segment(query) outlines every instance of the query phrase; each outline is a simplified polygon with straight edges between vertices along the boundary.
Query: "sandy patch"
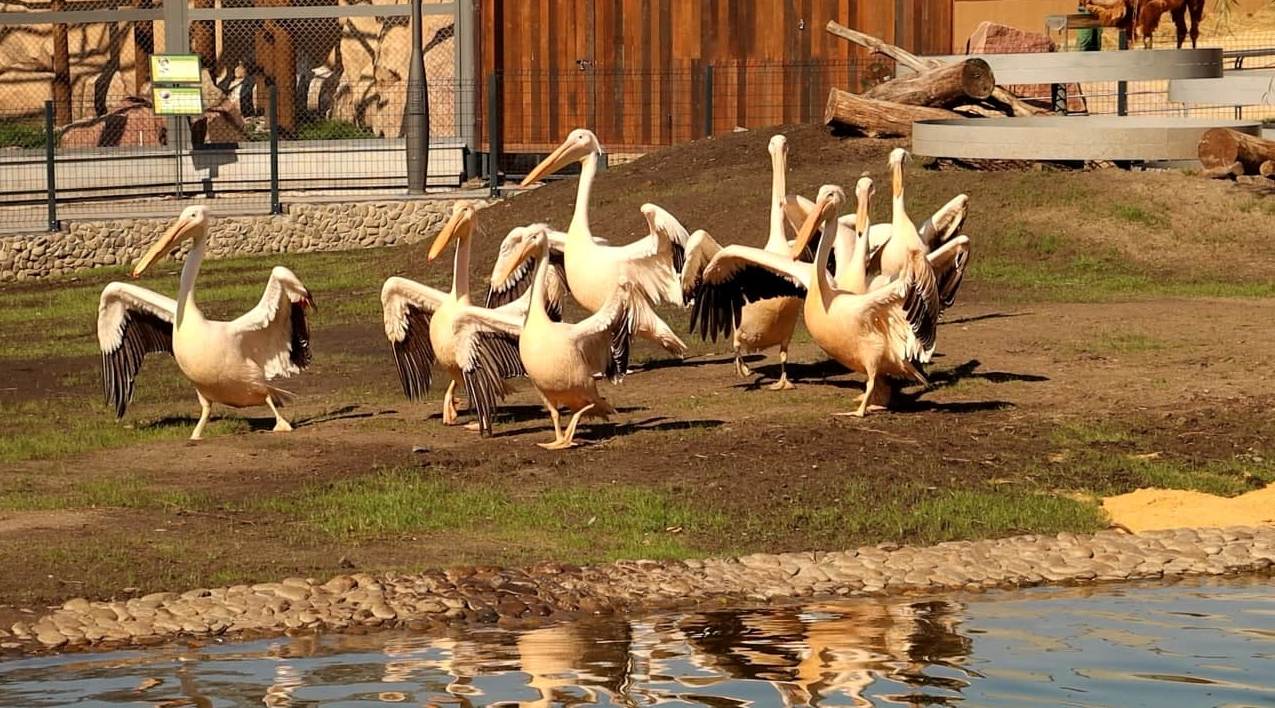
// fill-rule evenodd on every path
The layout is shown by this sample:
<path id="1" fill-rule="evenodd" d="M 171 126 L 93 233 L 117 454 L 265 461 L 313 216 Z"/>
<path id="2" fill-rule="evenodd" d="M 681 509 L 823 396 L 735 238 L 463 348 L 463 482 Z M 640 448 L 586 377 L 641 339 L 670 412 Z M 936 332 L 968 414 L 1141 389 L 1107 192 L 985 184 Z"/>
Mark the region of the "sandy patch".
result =
<path id="1" fill-rule="evenodd" d="M 1154 489 L 1140 489 L 1133 492 L 1104 499 L 1103 506 L 1115 523 L 1120 524 L 1135 532 L 1157 529 L 1195 527 L 1219 527 L 1243 525 L 1275 524 L 1275 484 L 1232 498 L 1221 497 L 1194 491 Z"/>

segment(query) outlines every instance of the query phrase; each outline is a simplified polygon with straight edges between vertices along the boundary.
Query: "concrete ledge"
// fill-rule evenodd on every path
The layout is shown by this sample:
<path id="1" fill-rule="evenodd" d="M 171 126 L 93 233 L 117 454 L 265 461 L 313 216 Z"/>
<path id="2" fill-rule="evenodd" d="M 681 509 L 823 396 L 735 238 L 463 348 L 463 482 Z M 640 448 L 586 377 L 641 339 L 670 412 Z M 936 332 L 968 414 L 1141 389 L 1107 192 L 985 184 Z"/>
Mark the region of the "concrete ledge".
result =
<path id="1" fill-rule="evenodd" d="M 159 593 L 106 603 L 74 598 L 49 615 L 0 631 L 0 648 L 16 653 L 163 643 L 180 637 L 251 636 L 376 626 L 426 629 L 438 623 L 500 623 L 505 626 L 534 626 L 547 620 L 655 608 L 687 607 L 707 602 L 762 603 L 823 596 L 856 596 L 1131 580 L 1264 571 L 1275 563 L 1275 527 L 1149 531 L 1134 536 L 1110 530 L 1094 534 L 1029 535 L 993 540 L 950 542 L 924 548 L 884 544 L 837 552 L 804 552 L 683 561 L 625 561 L 585 568 L 553 563 L 518 569 L 464 567 L 413 574 L 355 574 L 326 580 L 291 578 L 274 583 Z"/>
<path id="2" fill-rule="evenodd" d="M 1074 160 L 1121 160 L 1144 161 L 1169 160 L 1198 160 L 1198 141 L 1204 132 L 1215 127 L 1233 128 L 1255 136 L 1260 134 L 1260 122 L 1203 118 L 1091 116 L 1044 116 L 1040 117 L 982 118 L 918 121 L 914 126 L 912 139 L 913 151 L 922 156 L 969 159 Z"/>
<path id="3" fill-rule="evenodd" d="M 1088 82 L 1215 78 L 1222 76 L 1223 49 L 1218 48 L 1199 49 L 1102 52 L 1064 52 L 951 55 L 932 58 L 954 61 L 975 57 L 985 60 L 991 67 L 998 84 L 1080 83 Z"/>

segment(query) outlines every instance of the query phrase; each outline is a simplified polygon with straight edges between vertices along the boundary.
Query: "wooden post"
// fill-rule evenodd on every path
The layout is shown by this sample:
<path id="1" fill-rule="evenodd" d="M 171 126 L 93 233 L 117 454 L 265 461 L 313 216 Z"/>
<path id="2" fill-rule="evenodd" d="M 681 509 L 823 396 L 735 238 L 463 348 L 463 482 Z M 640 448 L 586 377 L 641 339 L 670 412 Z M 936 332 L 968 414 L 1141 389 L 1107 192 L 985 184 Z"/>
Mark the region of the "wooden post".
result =
<path id="1" fill-rule="evenodd" d="M 201 67 L 209 72 L 213 79 L 216 80 L 217 74 L 217 51 L 214 21 L 208 20 L 191 21 L 190 38 L 191 51 L 200 56 Z M 193 0 L 193 8 L 212 8 L 214 4 L 213 0 Z"/>
<path id="2" fill-rule="evenodd" d="M 134 50 L 134 94 L 141 96 L 144 95 L 146 85 L 151 82 L 150 59 L 154 51 L 154 23 L 149 20 L 135 22 L 133 28 Z M 139 9 L 149 9 L 153 7 L 152 0 L 136 0 L 135 6 Z"/>
<path id="3" fill-rule="evenodd" d="M 983 59 L 974 58 L 963 61 L 949 63 L 925 70 L 914 75 L 890 80 L 873 87 L 863 93 L 863 97 L 912 105 L 946 107 L 959 103 L 987 99 L 995 88 L 995 80 L 990 66 Z"/>
<path id="4" fill-rule="evenodd" d="M 910 105 L 878 100 L 832 88 L 829 95 L 824 118 L 825 125 L 849 128 L 871 137 L 911 136 L 913 122 L 919 120 L 960 118 L 958 114 L 944 109 Z"/>
<path id="5" fill-rule="evenodd" d="M 1204 167 L 1209 169 L 1227 166 L 1239 161 L 1249 174 L 1258 174 L 1262 163 L 1269 160 L 1275 160 L 1275 141 L 1267 140 L 1228 128 L 1214 128 L 1205 132 L 1201 137 L 1198 148 L 1199 158 Z"/>
<path id="6" fill-rule="evenodd" d="M 55 23 L 52 28 L 53 58 L 52 98 L 54 102 L 55 118 L 58 125 L 66 125 L 72 121 L 71 90 L 71 78 L 69 62 L 69 46 L 67 25 L 63 23 Z M 56 12 L 65 11 L 65 0 L 51 0 L 50 10 Z"/>

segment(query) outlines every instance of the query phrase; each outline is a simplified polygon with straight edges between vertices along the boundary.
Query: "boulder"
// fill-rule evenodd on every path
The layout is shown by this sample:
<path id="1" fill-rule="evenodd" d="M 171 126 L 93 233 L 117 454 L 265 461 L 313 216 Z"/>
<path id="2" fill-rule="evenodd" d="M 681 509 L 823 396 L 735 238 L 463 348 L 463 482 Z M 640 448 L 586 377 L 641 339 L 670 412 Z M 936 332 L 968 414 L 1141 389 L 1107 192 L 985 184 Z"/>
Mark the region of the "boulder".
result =
<path id="1" fill-rule="evenodd" d="M 248 141 L 246 124 L 237 101 L 227 97 L 217 104 L 206 108 L 203 115 L 191 122 L 192 141 L 196 144 L 239 143 Z"/>
<path id="2" fill-rule="evenodd" d="M 966 44 L 966 54 L 1040 53 L 1057 51 L 1057 47 L 1051 38 L 1042 33 L 1025 31 L 1008 25 L 984 21 L 973 31 Z M 1027 103 L 1052 110 L 1051 89 L 1049 84 L 1029 85 L 1006 85 L 1002 87 L 1023 99 Z M 1080 85 L 1067 83 L 1068 111 L 1072 113 L 1085 113 L 1087 109 Z"/>
<path id="3" fill-rule="evenodd" d="M 166 145 L 166 129 L 164 119 L 155 115 L 148 99 L 129 95 L 123 99 L 120 104 L 102 116 L 74 122 L 68 125 L 59 139 L 59 146 L 64 148 L 107 147 L 130 146 L 134 147 Z"/>

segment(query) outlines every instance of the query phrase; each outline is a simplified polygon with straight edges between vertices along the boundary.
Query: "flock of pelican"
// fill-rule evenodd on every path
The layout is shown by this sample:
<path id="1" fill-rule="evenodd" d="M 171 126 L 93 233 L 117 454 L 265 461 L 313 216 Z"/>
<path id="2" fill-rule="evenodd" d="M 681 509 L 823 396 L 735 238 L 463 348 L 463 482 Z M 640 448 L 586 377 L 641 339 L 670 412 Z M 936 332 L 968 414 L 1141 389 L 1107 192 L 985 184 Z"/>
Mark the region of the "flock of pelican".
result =
<path id="1" fill-rule="evenodd" d="M 470 291 L 470 253 L 479 215 L 469 203 L 459 201 L 428 252 L 433 262 L 455 241 L 451 289 L 445 292 L 399 276 L 386 279 L 381 292 L 384 325 L 406 397 L 419 400 L 432 386 L 432 372 L 439 368 L 451 376 L 442 403 L 443 424 L 457 424 L 456 387 L 462 384 L 477 420 L 468 426 L 489 435 L 495 410 L 515 379 L 526 378 L 539 394 L 554 424 L 554 440 L 539 445 L 548 449 L 571 448 L 582 416 L 607 417 L 616 410 L 597 389 L 602 378 L 618 384 L 627 372 L 631 338 L 636 335 L 657 344 L 675 358 L 685 355 L 686 345 L 654 309 L 661 304 L 690 308 L 691 329 L 709 340 L 730 335 L 738 375 L 751 375 L 742 355 L 779 347 L 780 376 L 771 389 L 792 389 L 787 373 L 788 349 L 798 320 L 803 318 L 814 342 L 837 362 L 866 376 L 866 389 L 849 415 L 859 416 L 888 407 L 897 382 L 926 384 L 924 368 L 935 352 L 938 318 L 954 301 L 968 259 L 970 238 L 959 233 L 969 206 L 965 195 L 958 195 L 918 226 L 906 211 L 903 166 L 909 155 L 902 148 L 891 152 L 892 212 L 890 223 L 869 223 L 874 184 L 866 175 L 854 185 L 855 213 L 841 215 L 849 200 L 841 186 L 823 185 L 814 200 L 786 193 L 787 140 L 778 134 L 769 142 L 772 175 L 765 246 L 721 245 L 703 229 L 690 234 L 673 215 L 652 203 L 641 206 L 649 234 L 623 246 L 594 235 L 589 218 L 590 193 L 603 149 L 592 131 L 578 128 L 524 179 L 525 186 L 577 162 L 581 167 L 573 215 L 565 233 L 542 223 L 514 228 L 501 243 L 484 305 L 473 304 Z M 213 402 L 233 407 L 268 405 L 276 417 L 276 430 L 292 429 L 278 410 L 292 395 L 269 382 L 300 372 L 311 360 L 307 313 L 315 304 L 308 290 L 288 268 L 274 267 L 259 305 L 233 322 L 208 321 L 194 303 L 194 284 L 208 243 L 209 213 L 197 205 L 186 209 L 134 267 L 135 278 L 186 239 L 194 240 L 182 270 L 177 300 L 128 283 L 112 282 L 101 293 L 98 326 L 106 397 L 119 417 L 125 413 L 145 354 L 169 352 L 196 390 L 203 411 L 191 439 L 201 438 Z M 568 293 L 590 315 L 575 323 L 562 321 L 562 304 Z M 564 431 L 561 409 L 571 412 Z"/>

